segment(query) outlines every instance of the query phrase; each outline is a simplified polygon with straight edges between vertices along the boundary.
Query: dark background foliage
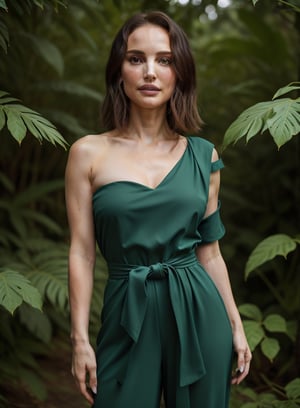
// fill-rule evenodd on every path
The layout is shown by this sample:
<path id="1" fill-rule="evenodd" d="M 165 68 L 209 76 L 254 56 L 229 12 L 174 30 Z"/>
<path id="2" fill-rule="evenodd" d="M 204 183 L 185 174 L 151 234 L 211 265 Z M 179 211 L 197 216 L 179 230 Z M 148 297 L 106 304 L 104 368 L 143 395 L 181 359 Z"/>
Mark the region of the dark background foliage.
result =
<path id="1" fill-rule="evenodd" d="M 137 11 L 158 9 L 166 12 L 182 26 L 189 36 L 197 66 L 199 108 L 205 123 L 202 136 L 214 142 L 222 156 L 226 166 L 222 174 L 221 198 L 223 219 L 227 233 L 221 245 L 229 270 L 236 299 L 241 308 L 254 353 L 251 373 L 242 388 L 232 390 L 231 407 L 298 407 L 300 394 L 299 265 L 299 249 L 295 248 L 285 258 L 276 256 L 283 245 L 279 242 L 270 248 L 266 260 L 245 279 L 245 268 L 250 254 L 259 243 L 270 236 L 284 234 L 294 240 L 296 246 L 300 238 L 300 149 L 298 135 L 278 149 L 267 131 L 245 143 L 244 139 L 222 151 L 224 132 L 243 110 L 259 102 L 271 100 L 276 90 L 291 82 L 300 80 L 300 17 L 298 0 L 288 1 L 259 0 L 254 7 L 252 2 L 209 0 L 180 2 L 173 0 L 138 1 L 108 0 L 58 1 L 52 0 L 0 0 L 0 183 L 1 187 L 0 210 L 0 407 L 12 407 L 12 398 L 18 408 L 25 396 L 38 404 L 46 403 L 51 397 L 49 373 L 41 369 L 45 361 L 55 361 L 55 355 L 69 355 L 67 281 L 68 230 L 64 205 L 63 180 L 68 148 L 76 139 L 88 133 L 101 133 L 99 111 L 104 91 L 104 68 L 112 39 L 125 19 Z M 105 266 L 99 254 L 95 277 L 95 285 L 91 318 L 91 336 L 94 342 L 98 328 L 104 282 L 106 278 Z M 27 113 L 29 108 L 51 122 L 40 124 L 37 114 Z M 56 146 L 44 140 L 51 133 Z M 31 126 L 27 126 L 26 115 L 31 115 Z M 79 396 L 73 395 L 75 407 Z M 270 256 L 270 251 L 275 251 L 274 260 Z M 297 98 L 297 89 L 291 96 Z"/>

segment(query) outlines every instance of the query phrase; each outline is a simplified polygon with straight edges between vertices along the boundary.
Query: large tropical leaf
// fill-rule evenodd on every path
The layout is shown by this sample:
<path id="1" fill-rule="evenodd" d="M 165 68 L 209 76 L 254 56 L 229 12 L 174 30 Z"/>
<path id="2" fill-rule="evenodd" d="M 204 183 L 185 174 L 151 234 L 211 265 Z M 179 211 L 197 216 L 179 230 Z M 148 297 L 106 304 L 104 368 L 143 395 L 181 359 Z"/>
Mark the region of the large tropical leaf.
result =
<path id="1" fill-rule="evenodd" d="M 285 386 L 285 389 L 288 397 L 296 399 L 296 398 L 300 398 L 300 378 L 296 378 L 293 380 Z"/>
<path id="2" fill-rule="evenodd" d="M 277 234 L 268 237 L 258 244 L 251 254 L 247 262 L 245 270 L 245 278 L 247 278 L 251 272 L 264 263 L 274 258 L 279 255 L 286 257 L 288 254 L 296 248 L 296 240 L 285 234 Z"/>
<path id="3" fill-rule="evenodd" d="M 29 236 L 27 240 L 20 249 L 4 259 L 2 263 L 5 266 L 1 269 L 17 271 L 24 280 L 29 279 L 31 285 L 35 287 L 43 301 L 46 300 L 57 309 L 63 312 L 67 312 L 68 300 L 68 246 L 63 244 L 39 237 L 34 238 Z M 0 305 L 1 303 L 1 293 L 0 295 Z"/>
<path id="4" fill-rule="evenodd" d="M 7 54 L 7 50 L 9 42 L 9 35 L 8 30 L 6 26 L 3 22 L 0 21 L 0 46 Z"/>
<path id="5" fill-rule="evenodd" d="M 272 101 L 258 103 L 250 107 L 240 114 L 236 120 L 230 125 L 225 134 L 223 144 L 224 150 L 230 143 L 235 143 L 245 136 L 247 142 L 253 137 L 268 130 L 272 136 L 278 148 L 290 140 L 294 136 L 300 132 L 300 98 L 294 99 L 288 98 L 274 99 L 286 93 L 300 88 L 300 86 L 293 85 L 289 85 L 279 90 L 278 90 L 274 96 Z"/>
<path id="6" fill-rule="evenodd" d="M 223 146 L 224 150 L 230 143 L 235 143 L 239 140 L 245 136 L 247 136 L 247 141 L 258 133 L 261 132 L 268 118 L 273 115 L 272 109 L 271 102 L 261 102 L 247 109 L 239 115 L 237 119 L 233 122 L 227 130 L 224 137 Z"/>
<path id="7" fill-rule="evenodd" d="M 279 148 L 287 142 L 294 136 L 300 133 L 300 97 L 295 100 L 289 98 L 285 98 L 276 101 L 270 102 L 273 104 L 272 108 L 274 114 L 268 118 L 265 124 L 264 130 L 268 129 L 278 147 Z"/>
<path id="8" fill-rule="evenodd" d="M 299 91 L 300 87 L 300 82 L 292 82 L 286 86 L 279 89 L 277 91 L 274 95 L 272 99 L 272 100 L 277 99 L 277 98 L 290 92 L 297 91 Z"/>
<path id="9" fill-rule="evenodd" d="M 33 6 L 36 6 L 44 10 L 45 6 L 53 6 L 55 10 L 57 10 L 59 5 L 60 6 L 67 7 L 67 6 L 69 2 L 68 0 L 24 0 L 20 1 L 13 1 L 9 2 L 9 10 L 13 10 L 12 9 L 20 15 L 23 15 L 27 13 L 27 14 L 32 10 Z M 6 1 L 4 0 L 0 0 L 0 4 L 4 4 L 5 6 Z M 8 7 L 5 8 L 8 9 Z"/>
<path id="10" fill-rule="evenodd" d="M 32 85 L 32 89 L 35 91 L 47 92 L 51 91 L 52 92 L 59 92 L 77 96 L 80 97 L 84 97 L 96 100 L 98 102 L 102 101 L 103 96 L 98 92 L 92 89 L 87 86 L 80 84 L 76 82 L 64 80 L 60 80 L 58 81 L 51 81 L 43 82 L 41 81 L 36 84 Z"/>
<path id="11" fill-rule="evenodd" d="M 64 183 L 64 179 L 57 179 L 59 180 L 54 180 L 42 182 L 29 186 L 27 189 L 15 196 L 13 202 L 15 206 L 21 207 L 36 200 L 40 200 L 55 191 L 63 189 Z"/>
<path id="12" fill-rule="evenodd" d="M 37 211 L 36 210 L 24 209 L 22 212 L 22 216 L 29 221 L 32 221 L 44 227 L 49 233 L 52 232 L 58 235 L 63 235 L 63 230 L 59 224 L 50 217 L 47 215 Z"/>
<path id="13" fill-rule="evenodd" d="M 22 32 L 18 33 L 22 38 L 22 39 L 26 38 L 29 43 L 28 46 L 37 54 L 48 64 L 61 76 L 62 76 L 64 69 L 64 60 L 62 55 L 60 51 L 56 45 L 44 38 L 38 37 L 27 32 Z"/>
<path id="14" fill-rule="evenodd" d="M 5 0 L 0 0 L 0 8 L 1 8 L 7 11 L 7 7 L 6 2 Z"/>
<path id="15" fill-rule="evenodd" d="M 49 318 L 46 314 L 35 308 L 30 307 L 25 303 L 23 303 L 18 310 L 18 314 L 20 318 L 20 322 L 37 338 L 45 343 L 49 343 L 52 337 L 52 328 L 51 323 Z"/>
<path id="16" fill-rule="evenodd" d="M 11 313 L 13 313 L 17 307 L 21 305 L 23 301 L 36 308 L 41 309 L 42 305 L 42 299 L 40 294 L 38 290 L 34 287 L 32 285 L 29 280 L 19 273 L 13 270 L 8 269 L 0 271 L 0 304 Z"/>
<path id="17" fill-rule="evenodd" d="M 64 184 L 64 180 L 53 180 L 34 184 L 13 197 L 9 196 L 0 199 L 0 208 L 10 222 L 13 227 L 12 229 L 10 225 L 10 231 L 5 232 L 0 236 L 0 240 L 7 246 L 10 234 L 13 230 L 17 232 L 18 236 L 24 239 L 28 239 L 28 231 L 32 231 L 33 228 L 41 226 L 48 233 L 52 232 L 58 235 L 63 235 L 63 230 L 60 224 L 49 214 L 45 210 L 45 206 L 41 208 L 40 204 L 49 206 L 47 205 L 53 201 L 53 193 L 63 188 Z M 2 181 L 0 172 L 0 182 Z M 6 181 L 4 177 L 4 182 Z"/>
<path id="18" fill-rule="evenodd" d="M 45 298 L 54 306 L 58 308 L 62 311 L 66 310 L 68 302 L 68 246 L 66 245 L 51 243 L 46 247 L 42 248 L 32 259 L 32 263 L 35 267 L 30 269 L 30 264 L 26 274 L 30 279 L 30 280 L 39 290 L 44 298 Z"/>
<path id="19" fill-rule="evenodd" d="M 62 311 L 66 311 L 68 300 L 68 292 L 67 269 L 67 264 L 63 265 L 58 261 L 54 262 L 53 260 L 51 267 L 40 269 L 33 271 L 30 275 L 31 280 L 36 287 L 43 293 L 44 297 L 48 299 L 51 304 L 56 307 Z"/>
<path id="20" fill-rule="evenodd" d="M 48 110 L 42 109 L 41 113 L 46 115 L 49 119 L 50 120 L 61 127 L 68 130 L 70 133 L 78 136 L 82 136 L 89 133 L 88 129 L 82 127 L 77 118 L 73 116 L 72 115 L 62 111 L 56 110 L 46 109 Z"/>
<path id="21" fill-rule="evenodd" d="M 6 123 L 11 134 L 17 141 L 20 144 L 26 135 L 28 131 L 40 141 L 46 140 L 53 144 L 59 144 L 65 148 L 67 144 L 62 135 L 57 130 L 55 126 L 37 112 L 23 105 L 10 102 L 18 102 L 18 100 L 8 96 L 7 92 L 0 91 L 0 131 Z"/>

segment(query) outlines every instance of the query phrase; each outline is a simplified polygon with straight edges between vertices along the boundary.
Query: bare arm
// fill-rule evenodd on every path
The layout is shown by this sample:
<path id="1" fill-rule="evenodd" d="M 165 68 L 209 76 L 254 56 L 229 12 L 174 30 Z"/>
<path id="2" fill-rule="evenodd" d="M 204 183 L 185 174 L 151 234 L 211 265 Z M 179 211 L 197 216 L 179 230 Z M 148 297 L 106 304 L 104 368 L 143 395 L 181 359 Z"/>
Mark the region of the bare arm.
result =
<path id="1" fill-rule="evenodd" d="M 94 352 L 89 342 L 89 337 L 88 333 L 90 306 L 93 286 L 93 280 L 95 256 L 95 242 L 92 211 L 92 192 L 90 176 L 91 170 L 91 163 L 89 151 L 89 147 L 85 143 L 80 140 L 71 147 L 65 175 L 66 193 L 66 204 L 71 238 L 69 256 L 69 292 L 71 315 L 71 338 L 73 345 L 73 352 L 72 371 L 81 392 L 90 403 L 94 402 L 86 387 L 87 374 L 89 378 L 89 386 L 96 393 L 96 362 Z"/>
<path id="2" fill-rule="evenodd" d="M 222 298 L 232 327 L 234 346 L 238 357 L 237 366 L 241 373 L 240 375 L 233 377 L 232 383 L 238 384 L 245 378 L 249 371 L 251 357 L 251 353 L 245 335 L 241 319 L 234 299 L 228 274 L 227 268 L 221 253 L 220 250 L 218 241 L 216 241 L 211 243 L 200 245 L 197 249 L 196 253 L 200 263 L 202 264 L 214 282 Z M 218 205 L 218 198 L 220 183 L 220 172 L 218 171 L 211 174 L 208 203 L 205 216 L 208 216 L 216 210 Z M 217 154 L 214 150 L 213 161 L 217 160 Z"/>

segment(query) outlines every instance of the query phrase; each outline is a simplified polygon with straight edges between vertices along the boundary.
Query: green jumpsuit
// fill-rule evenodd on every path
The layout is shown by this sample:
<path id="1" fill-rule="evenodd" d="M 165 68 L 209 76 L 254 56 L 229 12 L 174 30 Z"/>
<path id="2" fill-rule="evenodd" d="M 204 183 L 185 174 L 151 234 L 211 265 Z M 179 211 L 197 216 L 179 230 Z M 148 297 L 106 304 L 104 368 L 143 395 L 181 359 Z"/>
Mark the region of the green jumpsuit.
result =
<path id="1" fill-rule="evenodd" d="M 96 239 L 99 247 L 108 265 L 109 277 L 105 291 L 101 327 L 97 341 L 97 366 L 98 388 L 93 408 L 158 408 L 163 392 L 166 408 L 228 408 L 232 353 L 232 331 L 223 302 L 213 282 L 195 256 L 195 248 L 199 245 L 220 239 L 224 234 L 224 228 L 219 216 L 219 208 L 207 218 L 203 218 L 206 210 L 211 172 L 224 167 L 221 160 L 211 163 L 213 145 L 200 137 L 188 137 L 187 147 L 183 155 L 157 187 L 153 189 L 138 183 L 129 181 L 112 182 L 97 189 L 93 197 L 93 207 Z"/>

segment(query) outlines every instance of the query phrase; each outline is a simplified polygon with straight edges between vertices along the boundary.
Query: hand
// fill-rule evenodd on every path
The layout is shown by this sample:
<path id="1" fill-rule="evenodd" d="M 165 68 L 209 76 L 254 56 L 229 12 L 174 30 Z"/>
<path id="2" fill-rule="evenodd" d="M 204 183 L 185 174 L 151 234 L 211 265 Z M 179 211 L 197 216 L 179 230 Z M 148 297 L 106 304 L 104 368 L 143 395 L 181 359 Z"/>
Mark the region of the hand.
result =
<path id="1" fill-rule="evenodd" d="M 92 347 L 89 343 L 83 342 L 81 343 L 77 343 L 73 345 L 72 368 L 72 373 L 75 379 L 76 384 L 78 387 L 81 393 L 87 400 L 90 404 L 94 404 L 92 393 L 96 394 L 97 390 L 96 363 L 95 353 Z"/>
<path id="2" fill-rule="evenodd" d="M 252 358 L 252 355 L 248 344 L 246 338 L 243 328 L 239 330 L 235 330 L 233 334 L 233 341 L 235 350 L 237 354 L 237 367 L 232 379 L 232 383 L 237 385 L 241 383 L 248 374 L 250 367 L 250 362 Z"/>

